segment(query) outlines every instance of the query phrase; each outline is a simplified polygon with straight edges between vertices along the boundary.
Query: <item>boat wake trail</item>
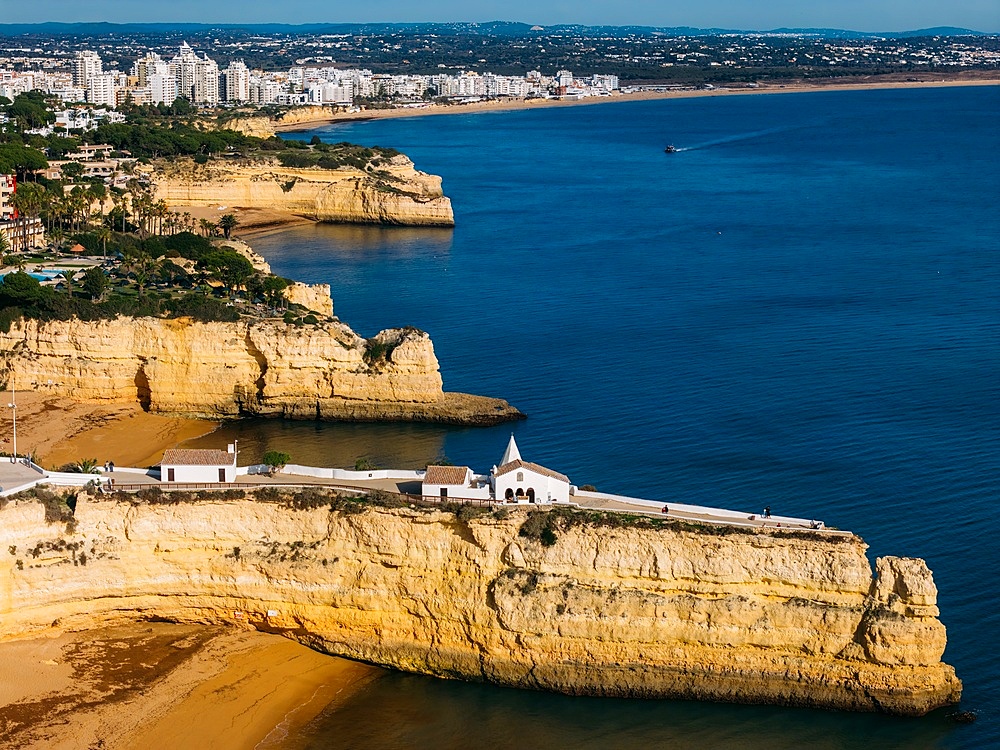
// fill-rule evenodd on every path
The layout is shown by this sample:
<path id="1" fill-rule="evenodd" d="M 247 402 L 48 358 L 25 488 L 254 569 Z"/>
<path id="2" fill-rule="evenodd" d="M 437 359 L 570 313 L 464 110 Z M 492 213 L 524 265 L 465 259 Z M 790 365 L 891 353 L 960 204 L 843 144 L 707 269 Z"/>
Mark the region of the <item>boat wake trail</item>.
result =
<path id="1" fill-rule="evenodd" d="M 721 145 L 753 139 L 777 133 L 786 132 L 807 127 L 811 123 L 802 123 L 802 124 L 782 126 L 729 136 L 686 147 L 677 147 L 675 152 L 682 152 L 705 149 Z"/>

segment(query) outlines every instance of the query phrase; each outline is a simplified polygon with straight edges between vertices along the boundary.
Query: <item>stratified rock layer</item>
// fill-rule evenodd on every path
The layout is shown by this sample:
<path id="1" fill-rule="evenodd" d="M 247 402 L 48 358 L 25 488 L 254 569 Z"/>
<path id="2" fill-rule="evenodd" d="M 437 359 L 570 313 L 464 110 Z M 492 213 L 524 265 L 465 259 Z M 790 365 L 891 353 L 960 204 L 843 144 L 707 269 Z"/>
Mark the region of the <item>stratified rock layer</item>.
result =
<path id="1" fill-rule="evenodd" d="M 461 394 L 445 394 L 432 342 L 427 334 L 413 329 L 390 329 L 377 335 L 382 355 L 372 359 L 368 343 L 347 326 L 337 322 L 298 326 L 276 321 L 225 323 L 199 323 L 188 319 L 120 318 L 107 321 L 19 321 L 0 337 L 0 377 L 22 389 L 37 389 L 85 402 L 141 403 L 147 410 L 219 418 L 247 415 L 368 421 L 394 420 L 492 424 L 523 416 L 503 400 Z"/>
<path id="2" fill-rule="evenodd" d="M 616 528 L 563 522 L 551 547 L 518 535 L 526 512 L 461 520 L 451 513 L 413 509 L 360 508 L 292 510 L 276 503 L 207 501 L 141 505 L 82 497 L 77 504 L 75 524 L 46 524 L 42 505 L 22 500 L 0 511 L 0 637 L 24 636 L 52 629 L 83 629 L 134 618 L 232 624 L 276 631 L 325 652 L 419 673 L 587 695 L 693 698 L 882 711 L 915 715 L 958 700 L 962 688 L 951 667 L 940 661 L 946 642 L 931 576 L 922 559 L 880 558 L 874 577 L 861 539 L 745 533 L 702 533 L 670 528 Z"/>
<path id="3" fill-rule="evenodd" d="M 450 199 L 443 195 L 440 177 L 417 171 L 407 157 L 398 154 L 377 170 L 380 174 L 352 168 L 328 169 L 283 167 L 275 163 L 258 162 L 241 165 L 215 160 L 205 165 L 197 165 L 189 159 L 160 164 L 153 175 L 157 196 L 173 208 L 184 206 L 229 206 L 247 208 L 263 208 L 290 213 L 328 222 L 422 226 L 454 226 L 454 218 Z"/>

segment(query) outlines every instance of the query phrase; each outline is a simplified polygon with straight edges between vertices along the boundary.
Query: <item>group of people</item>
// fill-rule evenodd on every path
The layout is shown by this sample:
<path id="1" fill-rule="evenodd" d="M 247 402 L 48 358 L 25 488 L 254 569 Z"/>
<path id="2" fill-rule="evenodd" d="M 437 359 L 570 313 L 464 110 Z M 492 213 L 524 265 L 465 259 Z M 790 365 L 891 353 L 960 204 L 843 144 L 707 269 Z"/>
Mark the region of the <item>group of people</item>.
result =
<path id="1" fill-rule="evenodd" d="M 110 492 L 114 492 L 115 480 L 113 476 L 109 476 L 103 486 L 98 483 L 98 489 Z M 105 474 L 113 473 L 115 466 L 113 461 L 106 461 L 103 468 Z"/>

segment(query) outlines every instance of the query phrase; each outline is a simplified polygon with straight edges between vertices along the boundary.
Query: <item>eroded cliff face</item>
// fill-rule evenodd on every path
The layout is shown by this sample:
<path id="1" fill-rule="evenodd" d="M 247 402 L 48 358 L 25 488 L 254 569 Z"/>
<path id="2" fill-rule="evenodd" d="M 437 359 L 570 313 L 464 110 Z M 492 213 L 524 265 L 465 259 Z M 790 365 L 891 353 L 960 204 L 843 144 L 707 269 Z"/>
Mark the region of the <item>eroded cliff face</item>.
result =
<path id="1" fill-rule="evenodd" d="M 22 500 L 0 511 L 0 636 L 12 637 L 59 629 L 81 629 L 136 618 L 239 625 L 276 631 L 323 651 L 413 672 L 576 694 L 692 698 L 883 711 L 915 715 L 958 700 L 962 685 L 941 658 L 946 643 L 931 575 L 921 559 L 880 558 L 874 577 L 862 541 L 854 536 L 837 541 L 762 533 L 712 534 L 673 529 L 612 528 L 564 523 L 551 547 L 518 535 L 526 512 L 462 520 L 444 511 L 353 507 L 292 510 L 276 503 L 207 501 L 146 505 L 80 497 L 74 530 L 45 522 L 41 505 Z"/>
<path id="2" fill-rule="evenodd" d="M 377 335 L 384 355 L 374 359 L 366 355 L 368 343 L 347 326 L 336 321 L 298 327 L 276 321 L 225 323 L 198 323 L 188 319 L 120 318 L 109 321 L 19 321 L 0 337 L 0 375 L 20 389 L 37 389 L 83 402 L 140 402 L 147 410 L 218 418 L 246 415 L 365 420 L 413 420 L 492 424 L 521 415 L 503 400 L 444 393 L 438 364 L 429 335 L 414 329 L 390 329 Z"/>
<path id="3" fill-rule="evenodd" d="M 321 221 L 345 223 L 390 224 L 413 226 L 454 226 L 454 217 L 450 200 L 442 194 L 440 177 L 417 171 L 410 160 L 398 154 L 378 169 L 390 177 L 348 167 L 332 170 L 313 168 L 289 168 L 261 161 L 243 165 L 214 160 L 205 165 L 197 165 L 191 160 L 179 160 L 158 165 L 152 176 L 156 187 L 156 197 L 165 201 L 172 207 L 225 205 L 248 208 L 266 208 L 290 213 Z"/>

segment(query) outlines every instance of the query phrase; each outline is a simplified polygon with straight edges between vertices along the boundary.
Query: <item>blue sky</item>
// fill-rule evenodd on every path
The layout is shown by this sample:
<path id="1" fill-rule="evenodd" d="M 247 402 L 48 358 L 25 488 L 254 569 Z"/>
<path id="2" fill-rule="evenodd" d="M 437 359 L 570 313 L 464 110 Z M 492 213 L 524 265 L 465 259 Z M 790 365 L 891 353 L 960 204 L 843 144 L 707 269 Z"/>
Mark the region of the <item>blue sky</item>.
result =
<path id="1" fill-rule="evenodd" d="M 1000 32 L 1000 0 L 479 0 L 475 2 L 456 0 L 433 0 L 421 3 L 410 0 L 362 0 L 353 4 L 328 0 L 287 0 L 265 3 L 242 0 L 170 0 L 166 2 L 127 0 L 1 0 L 0 22 L 83 21 L 174 21 L 222 23 L 281 22 L 292 23 L 323 22 L 460 21 L 512 20 L 544 25 L 556 23 L 628 24 L 766 29 L 780 27 L 826 27 L 870 31 L 895 31 L 940 26 L 959 26 L 987 32 Z"/>

